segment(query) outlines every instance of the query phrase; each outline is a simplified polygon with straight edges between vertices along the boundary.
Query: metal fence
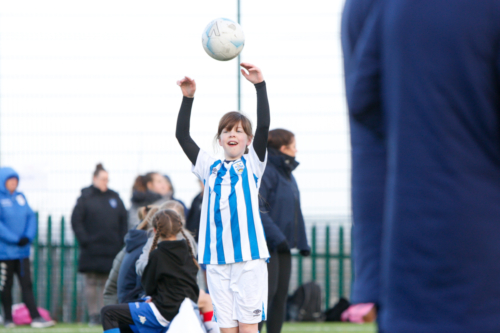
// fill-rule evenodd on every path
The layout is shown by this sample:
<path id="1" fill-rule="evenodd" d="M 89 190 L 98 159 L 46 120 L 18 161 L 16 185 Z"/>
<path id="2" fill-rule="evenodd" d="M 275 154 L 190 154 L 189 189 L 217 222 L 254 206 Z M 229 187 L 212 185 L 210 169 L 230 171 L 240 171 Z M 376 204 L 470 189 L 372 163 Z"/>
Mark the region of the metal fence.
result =
<path id="1" fill-rule="evenodd" d="M 53 317 L 62 322 L 84 322 L 88 319 L 83 292 L 83 278 L 78 272 L 78 243 L 72 234 L 70 226 L 64 216 L 58 221 L 53 220 L 52 216 L 48 216 L 47 221 L 39 224 L 44 230 L 39 229 L 33 245 L 32 258 L 32 268 L 34 293 L 39 305 L 49 310 Z M 290 286 L 290 293 L 305 282 L 316 281 L 321 286 L 324 309 L 331 307 L 338 298 L 349 294 L 352 278 L 350 248 L 350 233 L 348 227 L 337 221 L 319 219 L 308 223 L 311 227 L 307 231 L 311 248 L 311 256 L 303 257 L 293 252 L 292 275 Z M 14 296 L 15 301 L 21 300 L 18 286 Z M 45 237 L 38 237 L 41 233 Z"/>

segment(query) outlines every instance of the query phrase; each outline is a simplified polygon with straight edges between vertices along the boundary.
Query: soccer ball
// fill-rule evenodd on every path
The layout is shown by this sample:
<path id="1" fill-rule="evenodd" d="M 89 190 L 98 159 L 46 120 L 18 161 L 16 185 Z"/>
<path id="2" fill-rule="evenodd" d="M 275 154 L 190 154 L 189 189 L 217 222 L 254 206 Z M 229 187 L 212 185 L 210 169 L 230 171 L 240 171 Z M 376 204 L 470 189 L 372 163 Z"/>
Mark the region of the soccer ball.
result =
<path id="1" fill-rule="evenodd" d="M 203 32 L 202 37 L 202 44 L 208 55 L 217 60 L 224 61 L 230 60 L 238 56 L 238 55 L 242 50 L 244 46 L 244 39 L 245 41 L 243 30 L 239 24 L 231 20 L 224 18 L 218 18 L 209 23 Z"/>

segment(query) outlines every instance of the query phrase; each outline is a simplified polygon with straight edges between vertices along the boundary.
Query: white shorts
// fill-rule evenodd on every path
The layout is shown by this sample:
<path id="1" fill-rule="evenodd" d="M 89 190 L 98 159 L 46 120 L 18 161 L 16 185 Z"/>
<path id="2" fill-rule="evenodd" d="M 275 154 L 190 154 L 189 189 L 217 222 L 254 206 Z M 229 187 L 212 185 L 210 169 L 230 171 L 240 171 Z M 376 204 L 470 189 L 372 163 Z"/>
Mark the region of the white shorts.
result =
<path id="1" fill-rule="evenodd" d="M 267 264 L 265 259 L 258 259 L 244 262 L 221 265 L 207 265 L 207 278 L 208 286 L 214 309 L 214 318 L 220 328 L 225 328 L 238 327 L 239 323 L 250 324 L 256 324 L 266 319 L 267 311 L 268 285 L 268 279 Z"/>

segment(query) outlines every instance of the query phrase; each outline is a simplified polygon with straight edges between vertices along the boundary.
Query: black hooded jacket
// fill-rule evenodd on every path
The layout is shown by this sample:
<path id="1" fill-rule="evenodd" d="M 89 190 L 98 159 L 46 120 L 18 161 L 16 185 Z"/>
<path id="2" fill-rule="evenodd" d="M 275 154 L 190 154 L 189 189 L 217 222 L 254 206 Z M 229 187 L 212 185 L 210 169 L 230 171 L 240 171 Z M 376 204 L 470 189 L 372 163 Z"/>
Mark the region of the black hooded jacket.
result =
<path id="1" fill-rule="evenodd" d="M 281 242 L 287 240 L 290 248 L 295 248 L 306 251 L 310 250 L 307 240 L 305 228 L 305 224 L 301 209 L 299 188 L 292 173 L 299 164 L 293 157 L 284 154 L 272 148 L 268 148 L 268 161 L 265 172 L 262 178 L 260 193 L 261 198 L 260 203 L 261 217 L 266 235 L 267 243 L 270 251 L 274 251 Z"/>
<path id="2" fill-rule="evenodd" d="M 186 240 L 179 240 L 177 241 L 163 241 L 158 244 L 158 248 L 151 252 L 148 263 L 142 275 L 142 284 L 147 295 L 152 297 L 152 301 L 165 319 L 171 321 L 177 314 L 183 300 L 187 297 L 196 303 L 198 299 L 199 291 L 196 278 L 198 269 L 191 255 Z"/>
<path id="3" fill-rule="evenodd" d="M 127 232 L 127 212 L 122 201 L 117 193 L 109 189 L 104 192 L 93 186 L 82 189 L 82 190 L 72 214 L 71 221 L 74 233 L 80 245 L 79 272 L 90 272 L 107 273 L 111 270 L 113 261 L 117 253 L 122 249 L 124 242 L 124 237 Z"/>

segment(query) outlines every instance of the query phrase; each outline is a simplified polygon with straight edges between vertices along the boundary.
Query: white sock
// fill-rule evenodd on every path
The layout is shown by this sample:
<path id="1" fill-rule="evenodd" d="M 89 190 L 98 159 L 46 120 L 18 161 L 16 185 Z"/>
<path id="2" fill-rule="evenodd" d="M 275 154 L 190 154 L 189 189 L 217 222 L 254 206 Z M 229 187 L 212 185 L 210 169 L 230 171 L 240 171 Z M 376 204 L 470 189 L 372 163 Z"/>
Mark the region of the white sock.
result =
<path id="1" fill-rule="evenodd" d="M 220 330 L 216 322 L 212 321 L 206 321 L 208 322 L 204 322 L 204 323 L 207 333 L 220 333 Z"/>

